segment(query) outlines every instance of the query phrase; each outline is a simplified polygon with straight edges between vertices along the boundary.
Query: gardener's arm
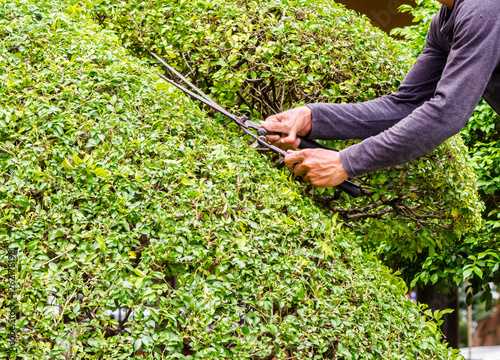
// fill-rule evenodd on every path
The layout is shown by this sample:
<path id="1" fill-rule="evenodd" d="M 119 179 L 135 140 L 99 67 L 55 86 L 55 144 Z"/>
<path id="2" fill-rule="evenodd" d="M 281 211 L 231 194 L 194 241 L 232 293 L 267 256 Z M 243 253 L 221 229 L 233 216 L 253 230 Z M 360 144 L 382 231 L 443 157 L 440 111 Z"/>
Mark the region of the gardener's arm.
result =
<path id="1" fill-rule="evenodd" d="M 397 93 L 385 96 L 366 102 L 351 104 L 337 104 L 319 103 L 306 105 L 312 110 L 312 128 L 309 138 L 326 140 L 333 139 L 339 140 L 350 139 L 364 139 L 377 135 L 393 126 L 408 116 L 425 102 L 433 97 L 447 60 L 447 55 L 427 37 L 426 47 L 406 76 Z"/>
<path id="2" fill-rule="evenodd" d="M 268 118 L 262 125 L 269 130 L 283 133 L 283 137 L 275 136 L 267 136 L 271 143 L 285 149 L 295 149 L 300 146 L 300 141 L 295 135 L 306 136 L 315 139 L 364 139 L 386 130 L 400 121 L 433 96 L 447 59 L 447 55 L 437 46 L 432 41 L 428 35 L 426 47 L 404 80 L 397 93 L 382 97 L 368 102 L 353 104 L 310 104 L 306 107 L 292 109 Z M 286 158 L 286 165 L 298 175 L 303 176 L 305 180 L 318 187 L 330 187 L 338 185 L 349 177 L 345 170 L 338 153 L 315 149 L 309 149 L 290 153 Z"/>
<path id="3" fill-rule="evenodd" d="M 425 103 L 404 119 L 382 133 L 344 150 L 340 154 L 340 159 L 347 174 L 352 177 L 412 160 L 434 149 L 447 139 L 459 132 L 467 122 L 484 92 L 490 78 L 500 60 L 500 20 L 498 16 L 496 0 L 485 0 L 481 2 L 468 2 L 467 11 L 461 11 L 455 22 L 455 43 L 452 47 L 447 62 L 433 98 Z M 489 7 L 493 11 L 487 11 Z"/>

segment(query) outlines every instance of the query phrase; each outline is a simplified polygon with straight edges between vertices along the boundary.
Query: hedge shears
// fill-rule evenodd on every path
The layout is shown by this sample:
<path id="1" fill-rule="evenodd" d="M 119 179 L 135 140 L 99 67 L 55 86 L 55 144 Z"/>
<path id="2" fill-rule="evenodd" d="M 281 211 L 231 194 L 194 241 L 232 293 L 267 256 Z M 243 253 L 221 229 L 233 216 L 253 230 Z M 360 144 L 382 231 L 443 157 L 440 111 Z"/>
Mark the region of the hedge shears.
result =
<path id="1" fill-rule="evenodd" d="M 157 55 L 150 51 L 150 54 L 155 58 L 167 69 L 192 89 L 190 90 L 159 73 L 156 74 L 165 81 L 190 96 L 194 99 L 206 105 L 232 120 L 241 128 L 243 132 L 251 137 L 260 145 L 274 152 L 283 156 L 287 156 L 287 152 L 273 145 L 269 144 L 266 138 L 267 135 L 277 135 L 281 136 L 282 134 L 268 131 L 258 123 L 250 121 L 246 115 L 240 117 L 233 114 L 218 104 L 181 74 Z M 335 187 L 355 198 L 361 196 L 362 190 L 360 186 L 349 181 L 346 181 Z M 301 140 L 299 148 L 304 149 L 312 149 L 319 148 L 334 151 L 338 150 L 330 148 L 314 141 L 300 136 L 297 137 Z M 250 131 L 251 129 L 256 131 L 257 135 Z"/>

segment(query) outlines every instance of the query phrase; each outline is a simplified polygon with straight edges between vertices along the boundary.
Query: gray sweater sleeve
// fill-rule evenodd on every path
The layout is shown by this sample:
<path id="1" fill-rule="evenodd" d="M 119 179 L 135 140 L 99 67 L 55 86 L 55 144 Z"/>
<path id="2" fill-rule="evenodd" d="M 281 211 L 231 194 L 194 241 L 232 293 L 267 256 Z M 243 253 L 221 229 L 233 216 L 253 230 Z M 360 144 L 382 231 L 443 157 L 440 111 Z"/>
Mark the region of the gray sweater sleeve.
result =
<path id="1" fill-rule="evenodd" d="M 443 41 L 448 41 L 441 32 L 437 20 L 433 21 L 427 39 L 426 48 L 408 74 L 398 93 L 360 104 L 340 105 L 312 104 L 313 125 L 310 137 L 321 139 L 365 139 L 361 143 L 352 146 L 340 152 L 341 161 L 348 175 L 354 177 L 373 171 L 410 161 L 434 149 L 447 139 L 460 131 L 467 121 L 481 97 L 493 72 L 500 60 L 500 24 L 498 0 L 462 0 L 455 19 L 453 44 L 448 54 L 441 45 Z"/>
<path id="2" fill-rule="evenodd" d="M 409 72 L 396 93 L 365 102 L 352 104 L 315 103 L 306 105 L 312 110 L 312 128 L 309 138 L 314 139 L 320 139 L 324 140 L 333 139 L 339 140 L 356 139 L 365 139 L 379 134 L 383 131 L 388 129 L 409 115 L 426 101 L 432 98 L 446 62 L 446 54 L 431 46 L 427 46 Z M 430 70 L 428 64 L 432 64 Z"/>

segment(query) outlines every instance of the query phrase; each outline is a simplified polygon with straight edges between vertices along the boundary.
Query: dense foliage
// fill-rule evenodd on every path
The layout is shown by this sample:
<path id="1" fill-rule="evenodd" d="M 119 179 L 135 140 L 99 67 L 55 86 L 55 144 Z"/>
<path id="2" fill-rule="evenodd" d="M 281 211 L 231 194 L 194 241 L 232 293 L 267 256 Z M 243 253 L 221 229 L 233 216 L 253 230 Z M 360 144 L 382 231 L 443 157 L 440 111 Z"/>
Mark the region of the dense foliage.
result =
<path id="1" fill-rule="evenodd" d="M 237 135 L 227 132 L 179 93 L 157 79 L 148 64 L 129 55 L 115 36 L 91 21 L 83 4 L 54 0 L 17 0 L 0 2 L 0 175 L 0 261 L 4 266 L 7 250 L 17 250 L 17 357 L 29 359 L 128 359 L 132 358 L 237 359 L 451 359 L 459 357 L 442 344 L 434 323 L 423 321 L 418 308 L 404 297 L 405 285 L 374 259 L 362 253 L 353 242 L 353 236 L 307 198 L 285 172 L 276 169 Z M 7 303 L 7 270 L 1 266 L 0 304 Z M 120 305 L 129 314 L 128 320 L 117 322 L 108 315 Z M 178 291 L 170 287 L 170 275 L 178 276 Z M 7 309 L 0 305 L 1 322 L 4 327 Z M 1 349 L 7 349 L 5 337 L 0 338 Z"/>
<path id="2" fill-rule="evenodd" d="M 301 103 L 326 101 L 349 102 L 369 99 L 383 94 L 397 86 L 405 71 L 404 67 L 392 65 L 403 62 L 409 57 L 390 37 L 378 37 L 379 32 L 356 14 L 330 1 L 304 0 L 283 1 L 221 0 L 181 1 L 98 0 L 96 4 L 96 17 L 103 25 L 116 30 L 126 46 L 138 54 L 144 54 L 144 47 L 165 55 L 171 64 L 195 80 L 198 86 L 210 90 L 215 100 L 222 104 L 248 114 L 266 117 Z"/>
<path id="3" fill-rule="evenodd" d="M 489 283 L 500 284 L 500 214 L 499 210 L 500 200 L 500 118 L 489 105 L 482 101 L 479 105 L 461 134 L 471 154 L 471 163 L 478 177 L 478 186 L 486 207 L 483 213 L 485 226 L 479 234 L 470 234 L 441 251 L 429 255 L 412 283 L 435 284 L 441 287 L 458 286 L 467 281 L 471 284 L 472 291 L 468 296 L 468 303 L 472 302 L 472 295 L 481 293 L 481 299 L 489 308 L 492 303 Z M 417 6 L 402 5 L 401 10 L 412 13 L 416 24 L 402 29 L 396 29 L 393 33 L 405 36 L 414 52 L 415 57 L 423 50 L 425 39 L 431 20 L 439 9 L 438 2 L 427 0 L 417 0 Z"/>
<path id="4" fill-rule="evenodd" d="M 441 6 L 439 2 L 432 0 L 415 0 L 416 6 L 413 6 L 406 4 L 401 5 L 399 9 L 402 12 L 408 12 L 413 16 L 415 24 L 413 25 L 402 28 L 392 29 L 391 34 L 404 37 L 408 42 L 409 48 L 410 48 L 414 58 L 417 58 L 419 54 L 423 51 L 426 37 L 431 21 L 439 10 Z"/>
<path id="5" fill-rule="evenodd" d="M 469 146 L 472 158 L 472 163 L 478 175 L 479 180 L 478 184 L 480 192 L 486 205 L 485 215 L 486 223 L 490 236 L 500 238 L 500 133 L 500 117 L 484 100 L 476 109 L 475 113 L 462 133 L 467 145 Z"/>
<path id="6" fill-rule="evenodd" d="M 353 102 L 366 100 L 394 91 L 411 64 L 405 46 L 370 25 L 366 19 L 332 1 L 316 0 L 275 0 L 262 2 L 237 0 L 214 0 L 182 1 L 98 0 L 94 9 L 94 17 L 106 28 L 115 31 L 125 46 L 140 57 L 147 57 L 146 47 L 163 56 L 221 103 L 241 113 L 262 117 L 280 110 L 307 102 Z M 367 193 L 358 200 L 347 198 L 336 199 L 332 191 L 307 189 L 310 196 L 355 229 L 363 242 L 378 250 L 387 265 L 397 268 L 409 261 L 421 264 L 427 254 L 451 245 L 462 234 L 480 227 L 482 204 L 477 195 L 475 178 L 466 149 L 460 137 L 455 137 L 426 157 L 406 165 L 378 172 L 359 179 Z M 418 268 L 404 274 L 409 282 Z"/>

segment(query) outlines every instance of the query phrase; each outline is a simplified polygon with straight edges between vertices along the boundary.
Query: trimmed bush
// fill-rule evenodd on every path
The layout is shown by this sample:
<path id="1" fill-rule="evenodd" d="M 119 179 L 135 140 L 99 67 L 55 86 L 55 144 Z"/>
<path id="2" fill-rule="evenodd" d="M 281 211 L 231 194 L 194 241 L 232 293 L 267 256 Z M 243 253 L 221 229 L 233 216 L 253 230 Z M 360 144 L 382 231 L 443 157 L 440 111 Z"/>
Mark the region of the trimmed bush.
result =
<path id="1" fill-rule="evenodd" d="M 108 29 L 114 31 L 126 47 L 138 56 L 146 56 L 145 46 L 159 53 L 221 103 L 237 111 L 260 118 L 282 109 L 308 102 L 351 102 L 363 101 L 395 90 L 413 61 L 408 55 L 408 44 L 394 40 L 355 13 L 329 0 L 276 0 L 268 1 L 216 0 L 181 1 L 99 0 L 92 11 L 95 19 Z M 477 193 L 476 178 L 464 142 L 458 135 L 430 154 L 409 164 L 374 173 L 359 179 L 367 193 L 357 200 L 342 196 L 337 201 L 332 190 L 306 188 L 307 194 L 354 228 L 360 240 L 367 248 L 380 254 L 386 264 L 394 268 L 405 268 L 404 276 L 409 283 L 427 256 L 454 244 L 463 234 L 476 231 L 482 226 L 481 212 L 484 207 Z M 342 148 L 347 145 L 340 141 L 335 147 Z"/>
<path id="2" fill-rule="evenodd" d="M 288 173 L 276 170 L 241 138 L 225 130 L 182 95 L 158 80 L 146 63 L 127 54 L 116 37 L 91 22 L 80 2 L 18 0 L 0 3 L 0 100 L 3 105 L 0 120 L 0 255 L 3 263 L 8 249 L 17 249 L 18 356 L 31 359 L 128 359 L 132 358 L 199 359 L 451 359 L 460 357 L 442 344 L 435 323 L 423 320 L 419 308 L 404 298 L 405 285 L 374 259 L 363 254 L 337 220 L 324 214 L 288 177 Z M 126 321 L 111 320 L 109 313 L 120 307 L 134 312 Z M 177 291 L 170 286 L 170 274 L 179 277 Z M 8 292 L 3 285 L 0 295 L 2 303 L 8 302 Z M 8 308 L 3 306 L 0 311 L 4 320 Z M 6 339 L 1 337 L 2 349 L 7 349 Z M 1 276 L 7 278 L 6 270 L 2 265 Z"/>

